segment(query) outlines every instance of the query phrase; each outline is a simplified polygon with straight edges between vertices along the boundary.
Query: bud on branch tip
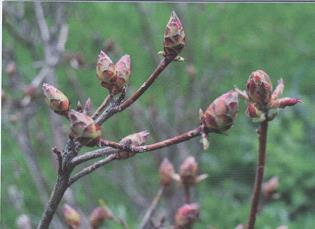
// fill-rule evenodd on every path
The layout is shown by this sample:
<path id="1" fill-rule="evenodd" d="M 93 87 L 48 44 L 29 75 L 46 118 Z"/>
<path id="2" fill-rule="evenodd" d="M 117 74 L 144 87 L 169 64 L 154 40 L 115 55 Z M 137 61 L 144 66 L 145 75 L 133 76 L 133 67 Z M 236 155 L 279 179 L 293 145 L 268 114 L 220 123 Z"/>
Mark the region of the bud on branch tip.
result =
<path id="1" fill-rule="evenodd" d="M 69 109 L 69 101 L 67 97 L 59 90 L 50 84 L 44 83 L 42 87 L 44 95 L 46 96 L 46 101 L 52 110 L 57 113 L 62 115 L 66 115 Z"/>

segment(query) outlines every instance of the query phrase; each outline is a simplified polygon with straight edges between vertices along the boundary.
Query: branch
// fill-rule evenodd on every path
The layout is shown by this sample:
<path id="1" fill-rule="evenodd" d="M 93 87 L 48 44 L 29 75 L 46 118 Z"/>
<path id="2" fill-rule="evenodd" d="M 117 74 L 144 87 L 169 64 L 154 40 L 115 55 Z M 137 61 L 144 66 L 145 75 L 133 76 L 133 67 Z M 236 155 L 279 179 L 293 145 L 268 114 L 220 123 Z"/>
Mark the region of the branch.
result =
<path id="1" fill-rule="evenodd" d="M 81 155 L 77 156 L 76 157 L 72 159 L 71 163 L 75 166 L 89 160 L 105 156 L 109 156 L 110 155 L 118 152 L 117 150 L 110 147 L 104 147 L 106 148 L 101 148 L 96 150 L 85 153 Z"/>
<path id="2" fill-rule="evenodd" d="M 162 196 L 164 190 L 164 186 L 160 186 L 160 187 L 157 193 L 148 209 L 141 223 L 139 228 L 142 229 L 144 229 L 146 225 L 149 221 L 157 206 Z"/>
<path id="3" fill-rule="evenodd" d="M 62 155 L 60 151 L 55 147 L 53 147 L 52 150 L 52 152 L 56 155 L 58 163 L 58 174 L 61 174 L 62 172 Z"/>
<path id="4" fill-rule="evenodd" d="M 256 171 L 255 183 L 252 196 L 251 207 L 250 214 L 248 222 L 248 229 L 253 229 L 255 225 L 256 215 L 258 210 L 260 191 L 261 193 L 261 188 L 263 180 L 266 152 L 267 133 L 268 125 L 268 121 L 266 120 L 262 122 L 261 121 L 259 132 L 259 151 L 258 160 L 257 164 Z"/>
<path id="5" fill-rule="evenodd" d="M 46 45 L 47 45 L 50 39 L 49 29 L 47 24 L 45 18 L 42 6 L 40 2 L 34 2 L 35 13 L 37 20 L 40 31 L 40 34 L 42 39 L 45 44 Z"/>
<path id="6" fill-rule="evenodd" d="M 176 136 L 159 142 L 147 145 L 141 146 L 126 146 L 115 142 L 104 140 L 100 140 L 100 145 L 103 146 L 108 146 L 116 149 L 138 153 L 146 152 L 155 150 L 166 147 L 183 142 L 200 135 L 203 131 L 203 127 L 199 125 L 199 127 Z"/>
<path id="7" fill-rule="evenodd" d="M 135 102 L 152 84 L 158 77 L 163 70 L 174 60 L 170 59 L 164 58 L 149 77 L 140 87 L 132 96 L 119 105 L 114 107 L 113 108 L 106 111 L 102 114 L 96 119 L 96 123 L 100 125 L 105 122 L 105 121 L 116 113 L 123 111 Z"/>
<path id="8" fill-rule="evenodd" d="M 69 182 L 69 186 L 71 185 L 79 179 L 84 176 L 89 174 L 97 169 L 102 166 L 114 160 L 115 160 L 116 156 L 117 155 L 113 154 L 106 157 L 106 158 L 99 161 L 85 168 L 79 172 L 75 174 L 72 178 L 70 178 Z"/>
<path id="9" fill-rule="evenodd" d="M 93 114 L 91 117 L 92 119 L 96 119 L 99 116 L 112 100 L 113 99 L 113 95 L 112 94 L 108 94 L 110 95 L 107 95 L 101 104 Z"/>

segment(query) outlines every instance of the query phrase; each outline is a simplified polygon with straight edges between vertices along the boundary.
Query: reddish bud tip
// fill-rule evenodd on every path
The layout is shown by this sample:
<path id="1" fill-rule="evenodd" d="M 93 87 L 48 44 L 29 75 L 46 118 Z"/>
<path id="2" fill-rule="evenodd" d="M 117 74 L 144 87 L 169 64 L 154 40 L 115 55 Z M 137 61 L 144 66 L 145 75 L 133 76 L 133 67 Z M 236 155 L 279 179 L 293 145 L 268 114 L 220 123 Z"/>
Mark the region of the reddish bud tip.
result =
<path id="1" fill-rule="evenodd" d="M 185 228 L 190 228 L 193 224 L 199 217 L 200 209 L 198 204 L 194 203 L 190 204 L 186 204 L 179 208 L 177 211 L 175 218 L 175 222 L 176 228 L 180 229 Z"/>
<path id="2" fill-rule="evenodd" d="M 262 70 L 258 70 L 251 73 L 247 82 L 247 94 L 251 102 L 256 103 L 259 108 L 259 109 L 263 110 L 264 107 L 270 102 L 272 91 L 272 84 L 270 78 L 268 74 Z"/>
<path id="3" fill-rule="evenodd" d="M 116 74 L 116 70 L 115 66 L 110 58 L 105 52 L 101 51 L 100 50 L 100 55 L 99 53 L 98 58 L 96 66 L 96 71 L 98 79 L 103 82 L 110 83 L 112 83 L 111 82 Z"/>
<path id="4" fill-rule="evenodd" d="M 184 184 L 190 185 L 195 184 L 195 183 L 197 176 L 198 168 L 198 164 L 195 159 L 194 157 L 190 156 L 183 161 L 180 167 L 179 173 L 181 178 L 181 182 Z"/>
<path id="5" fill-rule="evenodd" d="M 98 207 L 94 209 L 93 210 L 90 216 L 90 224 L 93 229 L 98 229 L 104 221 L 108 220 L 113 219 L 113 217 L 112 213 L 103 207 Z"/>
<path id="6" fill-rule="evenodd" d="M 171 184 L 173 175 L 175 172 L 175 170 L 173 164 L 166 158 L 164 158 L 160 166 L 160 184 L 164 186 L 167 186 Z"/>
<path id="7" fill-rule="evenodd" d="M 124 86 L 128 83 L 131 73 L 131 62 L 130 55 L 125 55 L 121 57 L 115 65 L 116 69 L 116 76 L 117 74 L 116 82 L 117 83 L 113 84 L 113 89 L 112 89 L 114 94 L 119 93 L 122 91 Z"/>
<path id="8" fill-rule="evenodd" d="M 254 120 L 259 120 L 261 121 L 265 119 L 265 116 L 263 112 L 258 109 L 254 103 L 249 103 L 247 106 L 246 113 L 248 116 Z"/>
<path id="9" fill-rule="evenodd" d="M 238 93 L 234 91 L 230 91 L 226 93 L 215 99 L 209 106 L 201 118 L 201 120 L 205 127 L 207 131 L 222 132 L 227 130 L 232 127 L 234 120 L 236 117 L 238 109 Z"/>
<path id="10" fill-rule="evenodd" d="M 59 114 L 66 115 L 69 109 L 69 101 L 67 97 L 59 90 L 53 86 L 49 84 L 44 83 L 42 87 L 44 95 L 46 96 L 46 101 L 49 105 L 52 110 L 57 113 Z"/>
<path id="11" fill-rule="evenodd" d="M 172 59 L 176 57 L 181 51 L 184 48 L 185 44 L 185 33 L 181 22 L 175 12 L 176 11 L 173 11 L 170 18 L 168 24 L 167 22 L 166 28 L 164 34 L 164 54 L 166 58 L 170 58 Z"/>
<path id="12" fill-rule="evenodd" d="M 71 110 L 68 115 L 70 122 L 71 125 L 70 130 L 70 135 L 78 140 L 82 145 L 93 146 L 97 143 L 101 135 L 101 130 L 99 126 L 95 124 L 92 118 L 87 115 L 83 113 L 78 112 L 74 110 Z"/>
<path id="13" fill-rule="evenodd" d="M 66 224 L 72 229 L 79 229 L 80 225 L 81 218 L 79 213 L 77 211 L 67 204 L 65 204 L 63 209 L 63 213 Z"/>
<path id="14" fill-rule="evenodd" d="M 284 108 L 288 106 L 293 106 L 297 104 L 298 103 L 304 102 L 300 99 L 296 98 L 289 98 L 287 97 L 285 98 L 275 99 L 277 100 L 272 101 L 270 106 L 273 108 Z"/>

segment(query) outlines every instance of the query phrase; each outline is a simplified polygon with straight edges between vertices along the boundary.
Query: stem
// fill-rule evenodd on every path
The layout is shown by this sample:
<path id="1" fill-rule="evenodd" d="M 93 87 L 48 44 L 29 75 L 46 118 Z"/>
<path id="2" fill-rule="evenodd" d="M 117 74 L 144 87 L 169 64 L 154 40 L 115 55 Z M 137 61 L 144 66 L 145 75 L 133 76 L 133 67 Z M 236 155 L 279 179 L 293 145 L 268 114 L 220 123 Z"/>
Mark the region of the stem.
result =
<path id="1" fill-rule="evenodd" d="M 52 220 L 58 206 L 68 186 L 69 179 L 70 173 L 68 174 L 69 173 L 58 176 L 57 181 L 52 192 L 45 210 L 43 214 L 40 222 L 37 228 L 38 229 L 47 229 Z"/>
<path id="2" fill-rule="evenodd" d="M 110 94 L 106 96 L 102 103 L 93 114 L 91 117 L 92 119 L 96 119 L 107 106 L 110 101 L 112 100 L 113 96 L 114 95 Z"/>
<path id="3" fill-rule="evenodd" d="M 159 142 L 147 145 L 141 146 L 127 146 L 114 142 L 101 139 L 100 144 L 103 148 L 105 146 L 109 146 L 113 148 L 121 150 L 134 152 L 139 153 L 151 151 L 166 147 L 186 141 L 197 136 L 201 135 L 203 128 L 204 127 L 200 126 L 199 127 L 176 136 Z"/>
<path id="4" fill-rule="evenodd" d="M 157 193 L 148 209 L 141 223 L 139 228 L 141 229 L 145 228 L 145 227 L 155 210 L 162 196 L 164 190 L 164 186 L 160 186 L 160 187 Z"/>
<path id="5" fill-rule="evenodd" d="M 186 184 L 185 183 L 183 187 L 184 189 L 184 200 L 186 204 L 189 204 L 190 202 L 191 197 L 190 192 L 190 185 Z"/>
<path id="6" fill-rule="evenodd" d="M 160 74 L 168 65 L 170 63 L 174 60 L 170 59 L 164 58 L 149 77 L 140 87 L 132 96 L 119 105 L 108 110 L 108 112 L 105 112 L 97 118 L 96 123 L 100 125 L 113 115 L 118 112 L 120 112 L 124 110 L 134 103 L 152 84 L 158 77 Z"/>
<path id="7" fill-rule="evenodd" d="M 263 180 L 266 152 L 267 133 L 268 125 L 268 120 L 264 120 L 260 125 L 259 134 L 259 152 L 257 165 L 256 170 L 256 174 L 254 187 L 252 197 L 251 204 L 251 208 L 248 223 L 248 229 L 254 229 L 256 219 L 256 215 L 258 210 L 260 191 L 261 193 L 261 188 Z"/>

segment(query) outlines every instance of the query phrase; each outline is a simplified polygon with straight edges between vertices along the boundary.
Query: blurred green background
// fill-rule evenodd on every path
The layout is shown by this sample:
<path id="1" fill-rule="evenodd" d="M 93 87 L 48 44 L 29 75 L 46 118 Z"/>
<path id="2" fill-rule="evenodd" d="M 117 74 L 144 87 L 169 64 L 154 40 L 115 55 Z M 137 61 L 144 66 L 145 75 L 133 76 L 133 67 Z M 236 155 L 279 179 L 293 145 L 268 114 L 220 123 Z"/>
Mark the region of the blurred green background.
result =
<path id="1" fill-rule="evenodd" d="M 109 120 L 103 127 L 103 137 L 117 141 L 127 134 L 146 129 L 151 132 L 150 143 L 198 126 L 198 108 L 205 108 L 218 96 L 236 86 L 244 89 L 249 73 L 257 69 L 263 69 L 271 76 L 274 86 L 281 77 L 285 82 L 284 96 L 303 98 L 304 103 L 281 111 L 275 120 L 271 123 L 268 135 L 267 160 L 265 179 L 275 176 L 279 177 L 279 196 L 265 204 L 257 218 L 257 228 L 270 229 L 282 225 L 288 225 L 290 229 L 301 228 L 310 229 L 315 227 L 315 109 L 314 105 L 315 93 L 315 4 L 221 4 L 111 3 L 78 3 L 64 3 L 69 29 L 66 52 L 82 57 L 82 66 L 74 68 L 70 61 L 65 60 L 57 65 L 56 79 L 60 88 L 70 99 L 73 105 L 78 99 L 78 92 L 73 89 L 73 81 L 80 84 L 82 98 L 91 97 L 95 109 L 107 93 L 100 85 L 95 75 L 95 63 L 100 49 L 106 49 L 114 61 L 127 52 L 132 57 L 132 73 L 128 95 L 135 91 L 153 70 L 160 57 L 156 53 L 162 49 L 163 32 L 172 10 L 176 11 L 183 23 L 187 38 L 187 46 L 181 54 L 187 62 L 171 64 L 152 87 L 136 102 L 136 108 L 129 109 Z M 159 188 L 158 166 L 161 158 L 168 157 L 177 167 L 186 155 L 193 155 L 198 159 L 201 173 L 209 173 L 209 178 L 194 188 L 193 200 L 201 204 L 201 221 L 196 224 L 196 228 L 232 228 L 247 221 L 251 190 L 253 185 L 257 150 L 256 123 L 251 123 L 245 114 L 245 103 L 241 101 L 240 112 L 233 128 L 226 135 L 210 135 L 210 148 L 204 152 L 197 138 L 180 146 L 140 155 L 125 161 L 117 161 L 80 180 L 72 189 L 75 200 L 87 215 L 97 204 L 99 199 L 104 199 L 114 213 L 125 218 L 131 228 L 136 228 L 146 207 Z M 43 209 L 21 150 L 10 130 L 17 127 L 10 117 L 16 113 L 11 109 L 2 118 L 2 157 L 1 220 L 3 228 L 15 228 L 16 217 L 22 213 L 28 214 L 35 225 L 39 220 Z M 48 109 L 40 95 L 37 101 L 36 113 L 29 123 L 32 142 L 38 164 L 50 191 L 54 183 L 56 174 L 49 151 L 53 145 Z M 38 72 L 34 66 L 34 62 L 43 59 L 43 49 L 40 41 L 33 49 L 22 44 L 12 33 L 5 23 L 3 29 L 3 64 L 6 60 L 5 49 L 13 51 L 18 72 L 22 75 L 21 80 L 27 85 Z M 162 214 L 165 208 L 181 206 L 182 200 L 182 189 L 174 184 L 171 194 L 161 202 L 156 215 Z M 10 88 L 10 79 L 2 65 L 2 87 L 7 97 L 18 99 L 22 93 L 11 93 Z M 25 17 L 36 30 L 37 25 L 32 2 L 23 3 Z M 16 188 L 21 198 L 19 212 L 13 205 L 8 193 Z M 50 10 L 62 3 L 43 3 L 48 23 L 53 24 L 54 18 L 49 16 Z M 4 9 L 14 6 L 15 2 L 5 2 Z M 121 228 L 110 221 L 107 228 Z M 63 120 L 66 138 L 69 125 Z M 10 20 L 10 14 L 4 14 L 4 20 Z M 2 108 L 4 113 L 6 103 L 2 101 Z M 40 137 L 39 130 L 43 133 Z"/>

